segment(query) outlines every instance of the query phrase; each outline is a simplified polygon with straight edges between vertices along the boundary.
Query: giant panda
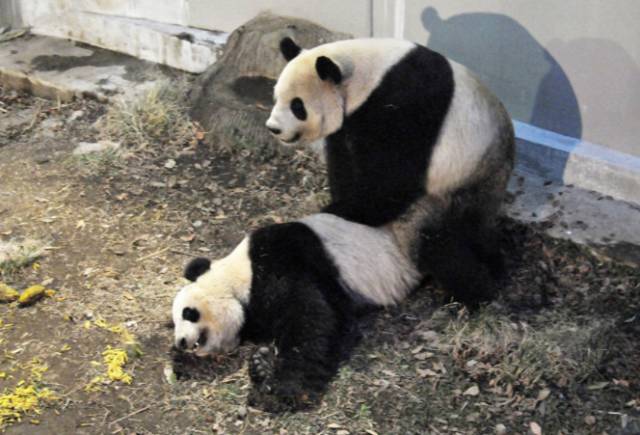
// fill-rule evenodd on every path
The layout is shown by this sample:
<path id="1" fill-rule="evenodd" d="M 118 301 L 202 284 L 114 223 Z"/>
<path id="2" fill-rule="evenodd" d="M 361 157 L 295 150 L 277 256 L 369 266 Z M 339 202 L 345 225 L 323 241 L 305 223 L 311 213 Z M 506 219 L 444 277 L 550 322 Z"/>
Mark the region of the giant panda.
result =
<path id="1" fill-rule="evenodd" d="M 277 356 L 268 357 L 263 348 L 250 359 L 250 374 L 253 384 L 249 397 L 249 404 L 274 412 L 302 409 L 316 404 L 325 388 L 336 372 L 346 344 L 350 342 L 349 331 L 354 331 L 354 318 L 363 308 L 392 305 L 402 300 L 421 281 L 421 275 L 410 260 L 398 249 L 389 230 L 357 224 L 327 213 L 319 213 L 298 221 L 264 227 L 250 234 L 227 256 L 211 263 L 208 259 L 200 258 L 192 260 L 185 269 L 185 277 L 192 282 L 180 290 L 174 299 L 172 310 L 176 348 L 200 356 L 230 351 L 245 339 L 256 343 L 275 343 Z"/>
<path id="2" fill-rule="evenodd" d="M 325 211 L 362 224 L 388 227 L 402 251 L 423 271 L 430 272 L 457 300 L 474 304 L 493 295 L 494 279 L 501 274 L 501 255 L 496 243 L 495 222 L 513 166 L 515 144 L 512 122 L 501 102 L 464 67 L 427 48 L 408 41 L 391 39 L 357 39 L 334 42 L 304 50 L 288 37 L 279 42 L 281 51 L 287 62 L 274 87 L 274 106 L 265 125 L 280 141 L 288 145 L 324 142 L 331 200 Z"/>

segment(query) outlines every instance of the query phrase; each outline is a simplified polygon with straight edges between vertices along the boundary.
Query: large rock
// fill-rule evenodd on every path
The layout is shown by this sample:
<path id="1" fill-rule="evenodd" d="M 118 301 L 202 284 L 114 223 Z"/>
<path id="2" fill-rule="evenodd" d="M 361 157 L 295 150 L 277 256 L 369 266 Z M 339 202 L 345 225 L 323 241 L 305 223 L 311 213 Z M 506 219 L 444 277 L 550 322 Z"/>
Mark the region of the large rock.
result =
<path id="1" fill-rule="evenodd" d="M 306 20 L 277 16 L 270 14 L 261 14 L 237 29 L 231 34 L 220 59 L 199 77 L 189 95 L 192 118 L 200 123 L 207 133 L 207 140 L 212 144 L 233 149 L 248 148 L 267 157 L 277 150 L 281 148 L 270 135 L 264 126 L 272 106 L 272 92 L 276 80 L 286 63 L 279 51 L 279 43 L 283 37 L 290 36 L 303 47 L 313 47 L 327 42 L 351 38 L 346 34 L 332 32 Z"/>

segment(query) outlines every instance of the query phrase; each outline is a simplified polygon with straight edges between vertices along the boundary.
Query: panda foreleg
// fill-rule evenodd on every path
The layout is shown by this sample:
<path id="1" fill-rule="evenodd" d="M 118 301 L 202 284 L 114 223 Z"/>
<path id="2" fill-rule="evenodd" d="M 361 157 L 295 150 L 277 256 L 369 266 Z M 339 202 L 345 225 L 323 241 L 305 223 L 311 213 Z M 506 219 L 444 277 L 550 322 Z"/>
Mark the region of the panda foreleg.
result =
<path id="1" fill-rule="evenodd" d="M 249 397 L 249 404 L 271 412 L 280 412 L 305 409 L 317 405 L 329 382 L 337 373 L 342 334 L 338 332 L 349 328 L 343 328 L 338 315 L 325 298 L 323 292 L 315 285 L 308 282 L 293 293 L 291 299 L 283 309 L 282 319 L 278 322 L 276 340 L 277 354 L 271 363 L 268 355 L 254 355 L 250 363 L 250 371 L 254 382 Z"/>

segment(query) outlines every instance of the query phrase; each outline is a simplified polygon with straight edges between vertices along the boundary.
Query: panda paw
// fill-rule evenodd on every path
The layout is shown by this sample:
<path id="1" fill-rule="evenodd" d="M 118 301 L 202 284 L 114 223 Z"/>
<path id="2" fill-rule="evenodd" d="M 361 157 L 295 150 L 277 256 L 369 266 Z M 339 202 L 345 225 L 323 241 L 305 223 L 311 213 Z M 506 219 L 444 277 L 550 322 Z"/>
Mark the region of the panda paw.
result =
<path id="1" fill-rule="evenodd" d="M 288 382 L 284 382 L 278 385 L 272 385 L 266 384 L 258 385 L 254 385 L 250 392 L 247 400 L 249 405 L 267 412 L 274 413 L 292 412 L 310 409 L 317 404 L 319 397 L 315 394 L 303 391 L 298 384 Z"/>
<path id="2" fill-rule="evenodd" d="M 249 359 L 249 375 L 254 384 L 260 384 L 265 383 L 272 375 L 274 366 L 275 354 L 273 350 L 268 347 L 264 346 L 258 349 Z"/>

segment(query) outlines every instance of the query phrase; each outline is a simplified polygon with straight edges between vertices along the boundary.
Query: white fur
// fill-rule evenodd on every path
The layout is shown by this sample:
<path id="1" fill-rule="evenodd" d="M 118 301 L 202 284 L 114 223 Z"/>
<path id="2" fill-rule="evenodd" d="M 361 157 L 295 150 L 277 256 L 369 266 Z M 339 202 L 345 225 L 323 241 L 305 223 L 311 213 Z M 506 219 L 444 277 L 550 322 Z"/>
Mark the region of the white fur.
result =
<path id="1" fill-rule="evenodd" d="M 311 228 L 319 237 L 338 269 L 344 283 L 359 296 L 374 304 L 381 305 L 391 305 L 400 301 L 419 283 L 420 275 L 411 262 L 400 251 L 393 241 L 393 237 L 388 229 L 371 227 L 351 222 L 330 214 L 321 213 L 309 216 L 299 221 Z"/>
<path id="2" fill-rule="evenodd" d="M 252 270 L 249 255 L 249 239 L 245 238 L 227 257 L 213 262 L 210 269 L 199 277 L 196 281 L 182 288 L 174 299 L 172 313 L 175 326 L 175 342 L 177 346 L 182 338 L 186 339 L 189 350 L 197 340 L 202 329 L 207 327 L 208 337 L 206 344 L 197 348 L 196 353 L 201 356 L 218 351 L 229 351 L 239 344 L 239 333 L 244 323 L 244 317 L 243 306 L 249 302 L 252 277 Z M 182 312 L 185 307 L 196 308 L 200 314 L 200 320 L 196 323 L 182 319 Z"/>
<path id="3" fill-rule="evenodd" d="M 505 113 L 502 109 L 496 111 L 496 105 L 501 105 L 487 88 L 482 84 L 463 66 L 450 60 L 454 75 L 455 89 L 452 101 L 431 157 L 427 183 L 428 193 L 435 195 L 443 195 L 462 186 L 467 179 L 476 173 L 476 169 L 488 149 L 498 141 L 499 130 L 504 124 L 503 120 L 498 119 L 499 113 Z"/>
<path id="4" fill-rule="evenodd" d="M 377 87 L 387 71 L 412 49 L 416 45 L 405 40 L 369 38 L 339 41 L 322 45 L 308 50 L 304 50 L 287 64 L 281 74 L 274 89 L 275 105 L 267 122 L 267 127 L 282 130 L 277 136 L 282 141 L 290 144 L 292 139 L 300 132 L 301 138 L 294 143 L 307 144 L 336 132 L 342 125 L 345 115 L 349 115 L 365 102 L 373 90 Z M 337 86 L 330 81 L 321 81 L 315 68 L 316 60 L 321 56 L 326 56 L 339 66 L 344 80 Z M 290 102 L 295 97 L 302 98 L 307 112 L 307 119 L 303 121 L 297 119 L 290 110 Z"/>

